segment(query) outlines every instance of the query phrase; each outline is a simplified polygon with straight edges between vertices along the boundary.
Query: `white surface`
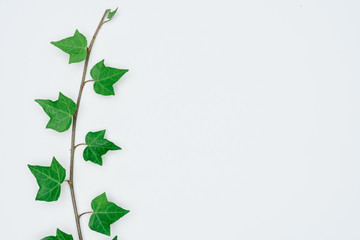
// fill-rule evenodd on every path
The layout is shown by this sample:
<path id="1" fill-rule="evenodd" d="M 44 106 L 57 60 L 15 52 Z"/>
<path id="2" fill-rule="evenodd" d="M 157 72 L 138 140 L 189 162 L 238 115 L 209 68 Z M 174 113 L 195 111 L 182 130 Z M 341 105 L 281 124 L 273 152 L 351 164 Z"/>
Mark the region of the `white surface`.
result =
<path id="1" fill-rule="evenodd" d="M 115 97 L 104 97 L 94 93 L 91 85 L 86 86 L 80 112 L 77 142 L 81 142 L 87 131 L 107 129 L 107 137 L 123 147 L 124 151 L 112 152 L 105 156 L 103 168 L 81 160 L 82 149 L 76 153 L 75 185 L 80 212 L 88 210 L 91 199 L 105 191 L 109 199 L 130 210 L 130 214 L 112 226 L 112 233 L 120 235 L 119 240 L 320 240 L 360 239 L 360 114 L 359 109 L 360 91 L 360 2 L 356 0 L 281 0 L 216 1 L 202 0 L 171 1 L 167 0 L 81 1 L 20 1 L 0 0 L 1 35 L 0 40 L 1 117 L 0 220 L 0 239 L 36 239 L 55 233 L 57 227 L 77 238 L 68 187 L 64 184 L 60 199 L 54 203 L 35 202 L 37 184 L 27 168 L 27 163 L 48 165 L 53 155 L 68 169 L 70 131 L 61 134 L 45 128 L 48 118 L 33 100 L 37 98 L 56 99 L 59 90 L 71 98 L 76 99 L 83 63 L 67 65 L 68 56 L 48 43 L 72 35 L 76 28 L 90 39 L 104 10 L 119 6 L 119 11 L 113 21 L 103 27 L 95 44 L 90 66 L 104 58 L 107 65 L 131 70 L 115 87 Z M 85 240 L 110 239 L 87 229 L 88 215 L 82 219 Z"/>

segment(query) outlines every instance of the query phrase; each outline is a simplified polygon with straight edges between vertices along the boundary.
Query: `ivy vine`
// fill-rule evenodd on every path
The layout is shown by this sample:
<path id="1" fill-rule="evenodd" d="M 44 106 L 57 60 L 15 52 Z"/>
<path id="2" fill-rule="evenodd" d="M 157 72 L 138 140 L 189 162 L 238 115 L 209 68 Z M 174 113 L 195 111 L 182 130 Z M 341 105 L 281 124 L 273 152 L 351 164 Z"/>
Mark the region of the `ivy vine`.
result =
<path id="1" fill-rule="evenodd" d="M 91 214 L 88 226 L 92 230 L 111 237 L 111 230 L 110 226 L 129 212 L 107 199 L 106 193 L 103 193 L 93 199 L 90 206 L 92 210 L 79 214 L 78 211 L 74 187 L 74 156 L 76 148 L 82 145 L 86 146 L 83 152 L 83 157 L 85 161 L 90 161 L 101 166 L 103 163 L 102 156 L 109 151 L 121 150 L 121 148 L 109 140 L 105 139 L 105 130 L 96 131 L 87 133 L 84 143 L 75 144 L 75 140 L 78 115 L 83 89 L 86 84 L 92 82 L 95 93 L 106 96 L 115 94 L 113 85 L 129 70 L 125 69 L 119 69 L 107 66 L 106 67 L 104 59 L 94 65 L 90 71 L 91 80 L 85 80 L 86 78 L 89 61 L 94 42 L 102 26 L 113 18 L 118 9 L 113 10 L 107 9 L 104 13 L 88 46 L 86 36 L 76 30 L 73 36 L 57 41 L 50 43 L 69 55 L 69 64 L 85 61 L 80 86 L 76 103 L 71 99 L 59 92 L 58 99 L 54 101 L 46 99 L 38 99 L 34 100 L 43 108 L 43 110 L 51 118 L 45 127 L 60 132 L 66 132 L 71 126 L 71 142 L 70 163 L 69 178 L 66 180 L 66 171 L 54 156 L 49 166 L 28 165 L 29 169 L 36 179 L 39 189 L 35 199 L 39 201 L 44 201 L 48 202 L 57 201 L 61 193 L 61 187 L 63 182 L 67 182 L 70 189 L 74 215 L 79 240 L 83 240 L 80 219 L 84 214 Z M 73 240 L 73 236 L 57 229 L 56 236 L 49 236 L 41 239 L 44 240 Z M 116 235 L 113 240 L 117 239 Z"/>

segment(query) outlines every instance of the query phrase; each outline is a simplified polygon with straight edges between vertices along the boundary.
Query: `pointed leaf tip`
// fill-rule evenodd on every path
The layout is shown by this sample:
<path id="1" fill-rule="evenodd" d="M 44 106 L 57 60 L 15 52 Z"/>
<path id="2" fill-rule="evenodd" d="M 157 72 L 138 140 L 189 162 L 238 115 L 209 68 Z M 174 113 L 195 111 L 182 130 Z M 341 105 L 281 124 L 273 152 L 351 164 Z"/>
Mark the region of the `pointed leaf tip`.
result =
<path id="1" fill-rule="evenodd" d="M 40 239 L 43 240 L 73 240 L 73 239 L 72 235 L 67 234 L 64 232 L 63 232 L 59 229 L 57 229 L 56 234 L 56 236 L 50 236 Z"/>
<path id="2" fill-rule="evenodd" d="M 117 206 L 114 202 L 109 202 L 107 198 L 105 193 L 104 193 L 93 199 L 91 203 L 91 207 L 95 212 L 90 216 L 89 225 L 90 229 L 103 234 L 110 236 L 111 232 L 110 231 L 110 225 L 114 223 L 122 217 L 126 215 L 130 211 Z"/>
<path id="3" fill-rule="evenodd" d="M 110 8 L 107 16 L 107 20 L 108 19 L 107 21 L 110 21 L 114 16 L 116 13 L 118 9 L 118 7 L 113 11 L 112 12 Z"/>
<path id="4" fill-rule="evenodd" d="M 44 166 L 32 165 L 28 164 L 28 167 L 33 175 L 34 175 L 39 186 L 39 189 L 36 198 L 36 200 L 49 202 L 58 200 L 61 190 L 61 185 L 64 180 L 66 175 L 66 171 L 60 164 L 54 156 L 51 163 L 49 167 Z"/>
<path id="5" fill-rule="evenodd" d="M 36 102 L 42 107 L 45 112 L 50 118 L 50 119 L 46 127 L 55 130 L 59 132 L 63 132 L 69 129 L 71 125 L 72 121 L 72 116 L 75 112 L 77 107 L 74 101 L 64 95 L 60 91 L 59 93 L 58 100 L 54 101 L 42 99 L 35 99 L 35 103 Z"/>
<path id="6" fill-rule="evenodd" d="M 95 82 L 93 86 L 95 92 L 99 94 L 107 96 L 111 95 L 115 95 L 113 84 L 114 84 L 129 70 L 125 69 L 119 69 L 105 66 L 104 61 L 104 59 L 103 59 L 93 66 L 93 67 L 90 71 L 91 76 Z"/>
<path id="7" fill-rule="evenodd" d="M 121 148 L 110 141 L 104 138 L 106 130 L 100 130 L 102 131 L 92 132 L 88 132 L 85 138 L 85 142 L 88 146 L 84 149 L 83 156 L 84 160 L 86 161 L 90 161 L 101 166 L 103 165 L 102 155 L 106 154 L 109 150 L 121 150 Z"/>
<path id="8" fill-rule="evenodd" d="M 55 46 L 57 47 L 66 53 L 68 53 L 70 56 L 69 60 L 69 64 L 84 61 L 87 55 L 87 49 L 86 51 L 87 43 L 86 37 L 82 34 L 76 29 L 76 30 L 73 36 L 63 39 L 59 41 L 51 41 L 50 43 Z"/>

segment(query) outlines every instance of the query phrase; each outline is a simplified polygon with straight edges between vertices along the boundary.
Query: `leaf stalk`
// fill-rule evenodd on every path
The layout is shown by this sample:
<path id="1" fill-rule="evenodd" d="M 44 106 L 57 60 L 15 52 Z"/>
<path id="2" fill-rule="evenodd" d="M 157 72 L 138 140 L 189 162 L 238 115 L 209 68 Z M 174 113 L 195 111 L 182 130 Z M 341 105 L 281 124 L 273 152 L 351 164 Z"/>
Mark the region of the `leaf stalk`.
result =
<path id="1" fill-rule="evenodd" d="M 75 150 L 78 146 L 87 145 L 85 143 L 80 143 L 74 146 Z"/>
<path id="2" fill-rule="evenodd" d="M 79 219 L 80 218 L 84 215 L 87 214 L 91 214 L 95 212 L 92 211 L 86 211 L 88 212 L 84 212 L 79 215 Z"/>
<path id="3" fill-rule="evenodd" d="M 85 84 L 89 82 L 94 82 L 96 80 L 87 80 L 84 82 Z"/>

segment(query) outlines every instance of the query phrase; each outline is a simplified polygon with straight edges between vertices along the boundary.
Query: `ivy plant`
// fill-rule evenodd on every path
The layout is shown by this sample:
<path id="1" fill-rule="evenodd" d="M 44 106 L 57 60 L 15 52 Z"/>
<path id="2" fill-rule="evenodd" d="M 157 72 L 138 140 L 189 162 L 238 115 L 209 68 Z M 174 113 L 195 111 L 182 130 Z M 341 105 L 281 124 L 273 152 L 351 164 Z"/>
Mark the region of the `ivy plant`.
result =
<path id="1" fill-rule="evenodd" d="M 78 116 L 82 93 L 84 88 L 87 83 L 93 82 L 93 88 L 95 93 L 106 96 L 115 95 L 114 84 L 129 70 L 105 66 L 105 61 L 104 59 L 95 64 L 90 71 L 91 80 L 86 80 L 88 66 L 91 52 L 96 38 L 102 26 L 113 18 L 118 9 L 113 10 L 107 9 L 103 15 L 89 44 L 85 36 L 76 29 L 74 34 L 75 35 L 50 43 L 69 55 L 69 64 L 83 62 L 84 60 L 84 66 L 79 90 L 76 102 L 59 92 L 57 100 L 41 99 L 35 99 L 50 119 L 45 127 L 60 132 L 65 132 L 71 128 L 70 168 L 68 175 L 66 170 L 54 156 L 51 163 L 45 166 L 28 165 L 38 184 L 39 188 L 35 200 L 49 202 L 57 201 L 61 193 L 61 189 L 64 182 L 68 183 L 70 191 L 77 232 L 79 240 L 83 240 L 82 231 L 80 220 L 83 215 L 87 214 L 91 214 L 88 225 L 91 230 L 111 237 L 111 225 L 127 214 L 129 211 L 108 200 L 106 193 L 103 193 L 93 199 L 89 208 L 90 210 L 80 214 L 78 211 L 74 187 L 74 158 L 76 148 L 82 145 L 86 146 L 83 152 L 83 160 L 102 166 L 103 164 L 103 157 L 108 151 L 121 150 L 121 148 L 111 141 L 105 138 L 105 130 L 93 131 L 89 131 L 84 138 L 84 143 L 75 144 L 75 139 Z M 74 240 L 73 236 L 58 229 L 55 236 L 48 236 L 41 239 L 43 240 Z M 115 236 L 111 239 L 116 240 L 118 236 Z"/>

